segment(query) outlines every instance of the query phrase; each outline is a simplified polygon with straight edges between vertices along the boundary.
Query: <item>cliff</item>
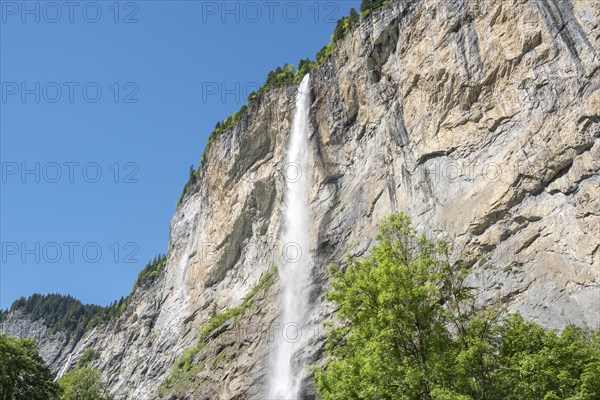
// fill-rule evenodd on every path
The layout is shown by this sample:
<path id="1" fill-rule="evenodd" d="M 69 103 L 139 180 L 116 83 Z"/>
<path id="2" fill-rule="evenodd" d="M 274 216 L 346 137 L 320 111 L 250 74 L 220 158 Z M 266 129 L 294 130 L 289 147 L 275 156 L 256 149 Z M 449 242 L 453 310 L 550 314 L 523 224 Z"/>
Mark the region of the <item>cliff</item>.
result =
<path id="1" fill-rule="evenodd" d="M 304 352 L 310 362 L 317 363 L 323 348 L 321 322 L 331 317 L 331 307 L 321 299 L 327 286 L 327 264 L 344 262 L 347 254 L 362 255 L 369 251 L 378 223 L 393 212 L 406 211 L 420 230 L 455 243 L 453 259 L 471 267 L 470 281 L 481 289 L 480 302 L 499 300 L 509 309 L 552 329 L 571 323 L 600 327 L 600 58 L 600 4 L 593 1 L 532 0 L 430 1 L 400 1 L 368 18 L 342 40 L 329 60 L 311 72 L 312 120 L 309 161 L 312 185 L 309 194 L 314 229 L 309 237 L 314 287 L 309 343 Z M 91 365 L 102 368 L 116 399 L 259 399 L 263 392 L 270 345 L 281 329 L 276 323 L 280 311 L 277 280 L 254 289 L 281 257 L 280 233 L 287 139 L 291 128 L 297 86 L 273 89 L 252 104 L 238 124 L 215 139 L 210 145 L 196 183 L 188 191 L 171 222 L 167 264 L 153 284 L 136 290 L 126 312 L 115 322 L 95 328 L 76 343 L 68 343 L 60 333 L 52 334 L 18 314 L 3 320 L 2 330 L 20 336 L 35 337 L 42 346 L 44 357 L 56 371 L 73 369 L 86 348 L 95 348 L 101 356 Z M 206 345 L 193 355 L 195 369 L 177 384 L 160 387 L 185 349 L 194 346 L 202 329 L 214 316 L 243 305 L 237 313 L 206 336 Z M 307 382 L 305 398 L 311 398 L 311 385 Z"/>

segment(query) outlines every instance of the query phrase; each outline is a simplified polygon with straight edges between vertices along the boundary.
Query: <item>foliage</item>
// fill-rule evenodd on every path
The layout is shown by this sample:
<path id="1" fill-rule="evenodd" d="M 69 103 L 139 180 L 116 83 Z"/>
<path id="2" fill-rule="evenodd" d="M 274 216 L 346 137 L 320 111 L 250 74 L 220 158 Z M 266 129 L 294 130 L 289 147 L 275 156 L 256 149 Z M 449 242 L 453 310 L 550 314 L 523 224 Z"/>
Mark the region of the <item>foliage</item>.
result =
<path id="1" fill-rule="evenodd" d="M 167 260 L 166 255 L 162 254 L 158 254 L 153 260 L 148 263 L 145 267 L 138 275 L 136 282 L 134 286 L 134 290 L 139 287 L 147 285 L 153 282 L 158 277 L 159 273 L 163 270 L 166 265 Z"/>
<path id="2" fill-rule="evenodd" d="M 238 111 L 223 121 L 216 124 L 215 128 L 209 137 L 208 143 L 210 144 L 220 135 L 226 131 L 232 128 L 240 122 L 242 118 L 246 113 L 248 107 L 245 105 Z"/>
<path id="3" fill-rule="evenodd" d="M 79 369 L 83 368 L 87 368 L 92 362 L 100 358 L 100 353 L 95 350 L 96 349 L 91 348 L 87 348 L 82 355 L 79 360 L 77 364 L 77 368 Z"/>
<path id="4" fill-rule="evenodd" d="M 361 15 L 353 7 L 348 15 L 338 20 L 329 44 L 325 46 L 316 54 L 315 61 L 304 59 L 300 61 L 297 69 L 292 65 L 286 64 L 268 73 L 265 84 L 256 92 L 249 93 L 248 104 L 241 107 L 241 109 L 223 121 L 218 122 L 209 136 L 208 142 L 202 155 L 199 170 L 205 166 L 207 161 L 206 155 L 209 147 L 220 135 L 236 126 L 243 118 L 253 103 L 258 102 L 264 94 L 275 88 L 299 83 L 306 74 L 316 67 L 325 63 L 335 51 L 338 42 L 343 39 L 346 35 L 359 25 L 361 17 L 365 18 L 374 11 L 378 10 L 391 3 L 390 0 L 364 0 L 361 6 Z M 180 204 L 188 191 L 198 178 L 198 172 L 191 168 L 189 180 L 186 184 L 182 193 L 176 204 L 177 208 Z"/>
<path id="5" fill-rule="evenodd" d="M 277 274 L 276 268 L 272 268 L 261 276 L 259 281 L 244 298 L 240 306 L 220 313 L 212 313 L 211 317 L 199 332 L 197 343 L 192 347 L 186 349 L 182 355 L 176 362 L 172 370 L 171 375 L 162 386 L 161 392 L 165 391 L 169 388 L 186 383 L 199 373 L 203 366 L 202 364 L 194 364 L 197 355 L 205 348 L 210 335 L 232 318 L 237 318 L 245 311 L 253 307 L 255 304 L 254 300 L 258 293 L 262 292 L 268 288 L 274 281 Z"/>
<path id="6" fill-rule="evenodd" d="M 375 11 L 379 10 L 390 4 L 392 2 L 389 0 L 363 0 L 361 4 L 361 19 L 365 19 Z"/>
<path id="7" fill-rule="evenodd" d="M 104 312 L 104 308 L 96 305 L 84 305 L 78 300 L 69 295 L 51 294 L 45 295 L 35 294 L 27 298 L 22 297 L 14 302 L 10 308 L 10 312 L 22 312 L 33 321 L 41 321 L 53 332 L 62 331 L 68 333 L 78 339 L 83 335 L 88 328 L 89 323 Z"/>
<path id="8" fill-rule="evenodd" d="M 267 91 L 272 88 L 284 86 L 289 85 L 294 83 L 295 69 L 293 65 L 286 64 L 282 67 L 278 67 L 273 71 L 269 72 L 265 83 L 261 89 L 259 90 L 259 94 Z"/>
<path id="9" fill-rule="evenodd" d="M 195 184 L 198 178 L 198 171 L 195 170 L 193 165 L 190 165 L 188 181 L 187 181 L 181 194 L 179 198 L 176 203 L 176 208 L 178 208 L 191 187 Z M 210 137 L 209 139 L 209 143 L 211 141 Z M 217 124 L 217 127 L 219 127 L 219 124 Z M 204 156 L 203 159 L 204 161 Z"/>
<path id="10" fill-rule="evenodd" d="M 448 262 L 448 244 L 417 235 L 407 215 L 399 214 L 392 217 L 382 225 L 376 246 L 370 256 L 360 261 L 350 258 L 345 272 L 332 266 L 332 289 L 327 298 L 338 306 L 337 317 L 340 323 L 328 328 L 326 368 L 314 370 L 317 387 L 323 400 L 365 399 L 474 400 L 560 399 L 579 400 L 600 398 L 600 348 L 589 330 L 570 326 L 561 333 L 546 331 L 536 324 L 525 322 L 518 314 L 502 318 L 499 312 L 477 310 L 473 305 L 471 289 L 465 286 L 466 269 Z"/>
<path id="11" fill-rule="evenodd" d="M 80 301 L 68 295 L 54 294 L 43 295 L 39 294 L 35 294 L 27 298 L 22 297 L 14 302 L 11 307 L 9 312 L 22 312 L 26 317 L 32 321 L 40 321 L 53 332 L 63 332 L 68 334 L 72 338 L 78 340 L 89 330 L 102 323 L 118 318 L 126 306 L 126 299 L 123 298 L 107 307 L 103 307 L 95 305 L 82 304 Z"/>
<path id="12" fill-rule="evenodd" d="M 336 47 L 335 43 L 331 42 L 329 44 L 325 46 L 317 53 L 316 57 L 316 61 L 317 65 L 321 65 L 325 63 L 333 53 Z"/>
<path id="13" fill-rule="evenodd" d="M 337 47 L 337 45 L 346 35 L 357 27 L 360 21 L 360 17 L 356 10 L 352 8 L 349 15 L 338 20 L 329 44 L 323 47 L 316 55 L 316 65 L 318 66 L 324 64 L 334 52 Z"/>
<path id="14" fill-rule="evenodd" d="M 98 326 L 118 319 L 125 311 L 129 305 L 131 301 L 131 294 L 126 297 L 122 297 L 117 301 L 112 302 L 109 306 L 102 308 L 89 322 L 83 332 L 84 333 Z"/>
<path id="15" fill-rule="evenodd" d="M 59 390 L 58 386 L 54 383 L 51 371 L 45 365 L 38 353 L 38 349 L 33 341 L 28 339 L 16 339 L 0 333 L 0 399 L 5 400 L 43 400 L 54 399 L 58 394 Z"/>
<path id="16" fill-rule="evenodd" d="M 84 304 L 70 295 L 52 294 L 45 295 L 35 294 L 27 298 L 22 297 L 15 301 L 8 312 L 0 313 L 0 321 L 10 312 L 20 312 L 33 321 L 40 321 L 53 332 L 61 331 L 66 333 L 76 340 L 80 339 L 86 332 L 101 324 L 116 320 L 124 313 L 131 301 L 131 297 L 137 288 L 151 283 L 166 264 L 166 255 L 158 255 L 140 272 L 130 295 L 123 297 L 106 307 L 88 304 Z"/>
<path id="17" fill-rule="evenodd" d="M 201 159 L 200 165 L 200 169 L 206 165 L 206 152 L 209 147 L 220 135 L 236 126 L 248 112 L 250 106 L 257 101 L 266 93 L 272 89 L 289 85 L 299 83 L 305 75 L 311 71 L 317 64 L 308 59 L 304 59 L 299 62 L 297 70 L 293 65 L 286 64 L 282 67 L 277 67 L 275 70 L 268 73 L 265 83 L 257 92 L 250 93 L 248 97 L 248 105 L 243 106 L 231 116 L 220 122 L 218 122 L 209 137 L 207 145 Z M 183 193 L 177 203 L 177 208 L 187 193 L 187 191 L 196 180 L 198 176 L 198 171 L 190 170 L 190 178 L 184 189 Z"/>
<path id="18" fill-rule="evenodd" d="M 332 43 L 337 44 L 341 40 L 352 30 L 358 25 L 359 21 L 359 16 L 355 9 L 352 8 L 349 16 L 344 17 L 338 20 L 337 24 L 331 39 Z"/>
<path id="19" fill-rule="evenodd" d="M 109 398 L 106 394 L 106 385 L 102 380 L 101 371 L 94 369 L 84 368 L 82 369 L 77 369 L 63 376 L 63 377 L 57 381 L 61 389 L 61 393 L 60 400 L 108 400 Z"/>
<path id="20" fill-rule="evenodd" d="M 254 300 L 257 295 L 262 292 L 269 288 L 274 281 L 277 275 L 277 270 L 275 266 L 262 275 L 257 283 L 244 298 L 242 304 L 244 304 L 248 307 L 254 306 Z"/>
<path id="21" fill-rule="evenodd" d="M 316 66 L 315 62 L 309 59 L 302 59 L 299 63 L 297 71 L 294 78 L 294 83 L 300 83 L 304 76 L 311 72 Z"/>

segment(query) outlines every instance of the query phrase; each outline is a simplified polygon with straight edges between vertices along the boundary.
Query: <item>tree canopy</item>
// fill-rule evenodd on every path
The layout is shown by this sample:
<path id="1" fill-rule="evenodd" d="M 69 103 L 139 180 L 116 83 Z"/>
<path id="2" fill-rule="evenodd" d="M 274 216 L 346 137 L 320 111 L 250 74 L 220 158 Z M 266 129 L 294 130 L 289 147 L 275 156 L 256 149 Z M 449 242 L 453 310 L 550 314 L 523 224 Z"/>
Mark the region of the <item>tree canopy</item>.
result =
<path id="1" fill-rule="evenodd" d="M 58 382 L 61 389 L 61 393 L 60 400 L 109 400 L 109 398 L 106 394 L 106 385 L 102 380 L 101 371 L 89 368 L 84 368 L 80 369 L 77 369 L 63 376 Z"/>
<path id="2" fill-rule="evenodd" d="M 21 297 L 12 304 L 9 311 L 0 312 L 0 322 L 11 312 L 20 312 L 33 321 L 39 321 L 49 328 L 54 332 L 64 332 L 78 340 L 89 330 L 101 324 L 118 319 L 126 309 L 130 302 L 132 294 L 137 288 L 151 284 L 166 265 L 166 255 L 159 254 L 152 261 L 148 262 L 144 269 L 140 272 L 130 295 L 123 297 L 106 307 L 90 304 L 83 304 L 77 299 L 69 295 L 53 294 L 35 294 L 27 298 Z"/>
<path id="3" fill-rule="evenodd" d="M 508 400 L 529 399 L 552 400 L 558 399 L 579 400 L 600 399 L 600 333 L 571 325 L 560 333 L 544 330 L 541 326 L 525 321 L 518 314 L 505 315 L 496 310 L 479 310 L 474 307 L 473 289 L 465 286 L 466 268 L 449 263 L 449 247 L 444 241 L 434 241 L 418 235 L 405 214 L 391 216 L 381 227 L 377 243 L 370 256 L 359 260 L 350 258 L 346 270 L 332 267 L 332 288 L 327 298 L 337 306 L 337 323 L 328 327 L 325 368 L 314 370 L 318 390 L 323 400 L 369 399 L 412 400 Z"/>
<path id="4" fill-rule="evenodd" d="M 44 400 L 55 399 L 59 392 L 59 388 L 53 381 L 52 373 L 45 365 L 38 353 L 38 349 L 33 341 L 28 339 L 16 339 L 0 333 L 0 400 Z"/>
<path id="5" fill-rule="evenodd" d="M 22 297 L 14 302 L 11 306 L 10 312 L 21 312 L 33 321 L 40 321 L 54 332 L 61 331 L 68 333 L 78 338 L 82 336 L 88 328 L 89 323 L 104 312 L 104 307 L 96 305 L 84 305 L 78 300 L 71 296 L 56 294 L 35 294 L 27 298 Z"/>
<path id="6" fill-rule="evenodd" d="M 368 17 L 373 12 L 381 9 L 391 3 L 391 0 L 362 0 L 361 7 L 361 17 L 364 19 Z"/>

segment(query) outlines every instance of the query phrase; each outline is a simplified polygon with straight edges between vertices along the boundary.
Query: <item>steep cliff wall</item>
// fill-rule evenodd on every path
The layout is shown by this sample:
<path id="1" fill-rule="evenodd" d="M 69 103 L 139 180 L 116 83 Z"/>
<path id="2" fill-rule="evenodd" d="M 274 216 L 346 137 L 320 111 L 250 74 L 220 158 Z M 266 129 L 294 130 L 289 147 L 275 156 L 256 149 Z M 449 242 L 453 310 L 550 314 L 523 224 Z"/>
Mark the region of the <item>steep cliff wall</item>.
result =
<path id="1" fill-rule="evenodd" d="M 509 308 L 547 327 L 560 328 L 569 323 L 600 325 L 600 72 L 600 3 L 582 0 L 494 0 L 416 1 L 399 1 L 381 13 L 372 15 L 342 41 L 329 61 L 312 72 L 312 115 L 310 205 L 315 219 L 309 243 L 315 264 L 311 266 L 316 283 L 314 303 L 310 344 L 305 351 L 310 362 L 317 362 L 322 350 L 321 323 L 332 311 L 322 300 L 328 262 L 344 262 L 346 253 L 361 255 L 368 251 L 378 223 L 393 212 L 407 211 L 419 229 L 455 242 L 454 259 L 472 267 L 471 280 L 482 288 L 481 301 L 500 300 Z M 116 399 L 153 399 L 177 358 L 193 344 L 212 314 L 236 307 L 280 257 L 283 243 L 278 243 L 285 172 L 284 153 L 291 125 L 296 87 L 273 90 L 251 106 L 241 123 L 217 138 L 210 147 L 198 181 L 183 200 L 172 221 L 167 266 L 153 286 L 136 291 L 128 310 L 118 321 L 90 332 L 71 350 L 48 353 L 47 359 L 55 369 L 73 368 L 87 346 L 102 353 L 94 365 L 103 368 Z M 206 338 L 207 346 L 193 358 L 198 367 L 186 381 L 163 388 L 160 397 L 200 399 L 261 398 L 266 372 L 267 354 L 274 335 L 281 334 L 277 283 L 261 288 L 249 306 Z M 23 336 L 40 328 L 22 329 Z"/>

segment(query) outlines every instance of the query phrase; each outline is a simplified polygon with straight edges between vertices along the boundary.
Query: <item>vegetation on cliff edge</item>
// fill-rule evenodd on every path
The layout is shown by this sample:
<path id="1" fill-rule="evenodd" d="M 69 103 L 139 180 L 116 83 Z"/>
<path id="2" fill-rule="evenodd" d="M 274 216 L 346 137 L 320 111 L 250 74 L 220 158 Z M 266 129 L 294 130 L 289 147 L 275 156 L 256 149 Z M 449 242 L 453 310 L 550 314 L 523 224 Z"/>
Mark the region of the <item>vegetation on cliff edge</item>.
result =
<path id="1" fill-rule="evenodd" d="M 27 298 L 21 297 L 12 304 L 10 310 L 0 313 L 0 321 L 4 320 L 10 312 L 20 312 L 32 321 L 39 321 L 54 332 L 65 332 L 77 341 L 88 331 L 101 324 L 118 319 L 129 305 L 133 294 L 137 288 L 152 283 L 166 264 L 166 255 L 157 255 L 139 274 L 131 293 L 126 297 L 114 302 L 106 307 L 82 303 L 73 296 L 57 294 L 35 294 Z"/>
<path id="2" fill-rule="evenodd" d="M 248 97 L 248 103 L 244 105 L 236 112 L 224 120 L 217 123 L 213 131 L 209 136 L 207 144 L 201 158 L 198 171 L 191 166 L 189 178 L 176 204 L 177 209 L 184 198 L 198 178 L 199 172 L 206 164 L 207 160 L 206 155 L 211 144 L 223 133 L 231 129 L 243 120 L 249 109 L 263 97 L 271 89 L 299 83 L 305 75 L 315 68 L 325 63 L 334 52 L 338 43 L 359 25 L 361 19 L 366 19 L 375 11 L 379 10 L 391 4 L 391 0 L 362 0 L 360 15 L 353 7 L 348 15 L 338 20 L 330 42 L 317 53 L 314 61 L 309 59 L 301 59 L 297 68 L 292 65 L 286 64 L 268 73 L 265 83 L 257 92 L 252 92 Z"/>

